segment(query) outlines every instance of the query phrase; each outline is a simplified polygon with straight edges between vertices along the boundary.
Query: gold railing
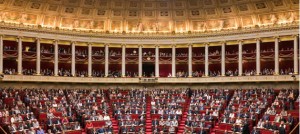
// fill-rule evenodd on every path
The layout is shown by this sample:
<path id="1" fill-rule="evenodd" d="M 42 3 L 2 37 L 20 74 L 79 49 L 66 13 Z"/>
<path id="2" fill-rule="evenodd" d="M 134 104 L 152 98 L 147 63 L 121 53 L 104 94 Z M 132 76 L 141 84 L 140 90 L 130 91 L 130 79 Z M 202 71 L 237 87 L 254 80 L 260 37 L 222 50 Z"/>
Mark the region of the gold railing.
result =
<path id="1" fill-rule="evenodd" d="M 294 130 L 290 130 L 292 131 L 288 134 L 297 134 L 299 130 L 299 121 L 298 124 L 292 129 Z M 297 132 L 297 130 L 298 130 L 298 131 Z"/>
<path id="2" fill-rule="evenodd" d="M 5 133 L 7 132 L 0 126 L 0 133 L 7 134 L 9 133 Z"/>

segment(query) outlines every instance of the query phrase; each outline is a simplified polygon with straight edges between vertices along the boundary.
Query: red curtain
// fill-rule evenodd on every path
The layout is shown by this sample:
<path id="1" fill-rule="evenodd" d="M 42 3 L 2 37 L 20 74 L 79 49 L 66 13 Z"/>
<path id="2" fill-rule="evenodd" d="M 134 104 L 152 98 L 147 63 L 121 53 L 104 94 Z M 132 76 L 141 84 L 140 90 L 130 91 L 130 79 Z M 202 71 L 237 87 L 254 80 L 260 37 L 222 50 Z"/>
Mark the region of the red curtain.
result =
<path id="1" fill-rule="evenodd" d="M 160 64 L 159 67 L 159 71 L 160 77 L 166 77 L 170 74 L 172 73 L 172 64 Z"/>

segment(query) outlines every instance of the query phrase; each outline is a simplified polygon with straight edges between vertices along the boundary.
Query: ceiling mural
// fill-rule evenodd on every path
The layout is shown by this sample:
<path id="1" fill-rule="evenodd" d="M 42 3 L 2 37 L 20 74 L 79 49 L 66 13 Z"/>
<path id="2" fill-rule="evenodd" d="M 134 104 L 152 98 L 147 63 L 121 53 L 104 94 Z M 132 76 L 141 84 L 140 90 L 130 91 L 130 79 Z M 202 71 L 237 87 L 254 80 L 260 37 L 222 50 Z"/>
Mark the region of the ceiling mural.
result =
<path id="1" fill-rule="evenodd" d="M 264 26 L 298 24 L 299 20 L 299 0 L 207 0 L 0 0 L 0 23 L 5 23 L 29 25 L 34 25 L 47 28 L 72 30 L 81 31 L 119 33 L 163 33 L 167 32 L 174 33 L 203 32 L 212 31 L 229 30 L 243 28 L 247 28 Z"/>

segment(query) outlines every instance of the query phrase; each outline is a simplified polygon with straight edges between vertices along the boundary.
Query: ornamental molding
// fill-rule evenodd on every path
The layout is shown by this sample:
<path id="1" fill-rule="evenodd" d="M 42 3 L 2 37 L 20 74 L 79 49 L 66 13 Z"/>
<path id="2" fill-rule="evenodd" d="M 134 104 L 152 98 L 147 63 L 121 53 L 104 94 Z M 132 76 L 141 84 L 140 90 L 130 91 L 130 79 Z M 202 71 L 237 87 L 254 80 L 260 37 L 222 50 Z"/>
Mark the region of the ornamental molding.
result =
<path id="1" fill-rule="evenodd" d="M 284 36 L 297 35 L 299 32 L 299 26 L 283 27 L 272 28 L 262 29 L 259 28 L 251 30 L 244 30 L 228 32 L 222 32 L 199 34 L 174 35 L 146 35 L 148 34 L 134 35 L 111 34 L 103 35 L 92 35 L 89 33 L 83 33 L 77 34 L 65 33 L 57 31 L 45 31 L 37 29 L 20 28 L 14 27 L 15 28 L 9 27 L 4 27 L 0 25 L 0 35 L 11 36 L 16 36 L 37 38 L 53 40 L 54 42 L 59 40 L 63 41 L 88 42 L 92 43 L 113 44 L 183 44 L 190 43 L 194 44 L 201 43 L 217 42 L 237 40 L 242 40 L 262 38 L 268 38 L 276 36 Z"/>

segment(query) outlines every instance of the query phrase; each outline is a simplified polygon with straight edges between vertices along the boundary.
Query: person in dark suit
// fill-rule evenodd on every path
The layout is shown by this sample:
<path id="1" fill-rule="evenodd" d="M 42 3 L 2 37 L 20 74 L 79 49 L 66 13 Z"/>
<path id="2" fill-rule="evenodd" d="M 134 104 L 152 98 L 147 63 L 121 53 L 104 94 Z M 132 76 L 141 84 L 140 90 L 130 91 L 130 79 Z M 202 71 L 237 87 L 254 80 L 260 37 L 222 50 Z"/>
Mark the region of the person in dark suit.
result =
<path id="1" fill-rule="evenodd" d="M 244 122 L 246 123 L 242 126 L 242 134 L 250 134 L 249 126 L 248 122 Z"/>
<path id="2" fill-rule="evenodd" d="M 128 131 L 127 127 L 125 125 L 123 128 L 122 126 L 121 133 L 127 133 Z"/>
<path id="3" fill-rule="evenodd" d="M 291 126 L 292 128 L 294 124 L 294 118 L 290 115 L 292 114 L 288 114 L 287 119 L 287 124 L 288 122 Z"/>
<path id="4" fill-rule="evenodd" d="M 271 125 L 269 121 L 267 120 L 264 125 L 263 127 L 267 129 L 271 129 Z"/>
<path id="5" fill-rule="evenodd" d="M 265 121 L 268 120 L 269 121 L 270 120 L 270 116 L 267 114 L 265 114 L 262 119 Z"/>
<path id="6" fill-rule="evenodd" d="M 97 132 L 97 133 L 102 134 L 106 133 L 105 132 L 104 128 L 102 127 L 98 129 Z"/>
<path id="7" fill-rule="evenodd" d="M 251 133 L 252 134 L 260 134 L 260 131 L 255 127 L 254 127 Z"/>
<path id="8" fill-rule="evenodd" d="M 232 131 L 235 132 L 240 132 L 240 127 L 238 125 L 234 124 L 233 123 Z"/>
<path id="9" fill-rule="evenodd" d="M 152 122 L 152 126 L 156 126 L 159 125 L 159 122 L 156 117 Z"/>
<path id="10" fill-rule="evenodd" d="M 278 131 L 279 129 L 279 134 L 286 134 L 285 125 L 284 126 L 283 121 L 279 126 Z"/>
<path id="11" fill-rule="evenodd" d="M 270 129 L 274 130 L 278 130 L 278 129 L 275 123 L 273 122 L 272 121 L 270 128 Z"/>

